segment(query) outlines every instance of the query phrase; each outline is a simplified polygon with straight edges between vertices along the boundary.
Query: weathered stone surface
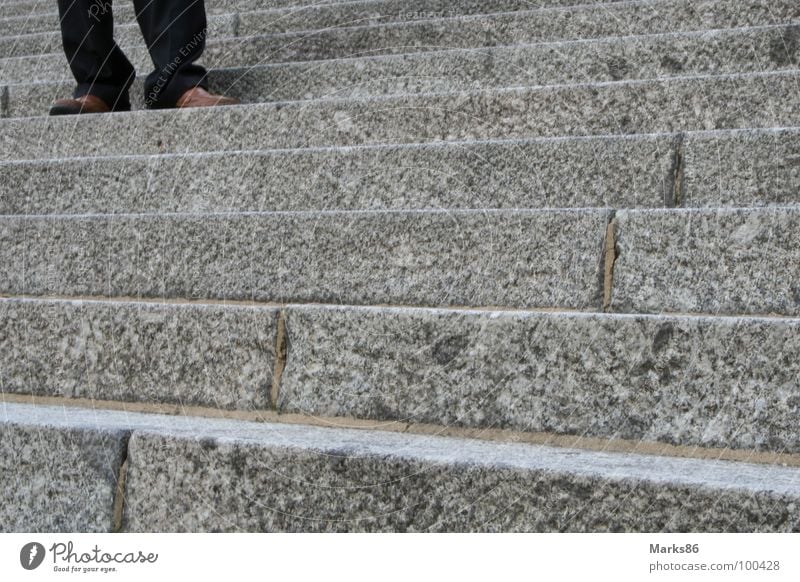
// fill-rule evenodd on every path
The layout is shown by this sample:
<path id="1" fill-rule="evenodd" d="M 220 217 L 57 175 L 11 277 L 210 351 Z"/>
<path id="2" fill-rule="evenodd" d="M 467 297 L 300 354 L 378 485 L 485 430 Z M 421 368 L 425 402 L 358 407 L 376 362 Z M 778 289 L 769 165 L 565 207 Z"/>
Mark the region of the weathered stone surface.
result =
<path id="1" fill-rule="evenodd" d="M 430 208 L 579 208 L 583 207 L 654 208 L 674 205 L 673 170 L 678 135 L 661 135 L 539 139 L 279 151 L 243 152 L 0 163 L 0 214 L 213 212 Z M 799 203 L 800 131 L 793 129 L 768 129 L 688 133 L 683 140 L 684 173 L 682 206 L 706 207 L 782 205 Z"/>
<path id="2" fill-rule="evenodd" d="M 800 125 L 800 104 L 795 93 L 800 73 L 783 72 L 602 84 L 492 90 L 447 94 L 430 94 L 363 99 L 264 104 L 177 111 L 147 111 L 93 117 L 5 119 L 1 121 L 0 143 L 8 159 L 121 155 L 370 144 L 580 135 L 649 133 Z"/>
<path id="3" fill-rule="evenodd" d="M 650 211 L 623 210 L 617 214 L 617 245 L 619 253 L 614 270 L 613 308 L 618 311 L 653 312 L 695 312 L 719 314 L 765 314 L 800 315 L 800 240 L 800 209 L 792 207 L 777 208 Z"/>
<path id="4" fill-rule="evenodd" d="M 363 26 L 341 29 L 322 29 L 317 31 L 262 37 L 241 48 L 238 65 L 249 65 L 271 61 L 326 59 L 359 54 L 404 53 L 442 48 L 466 48 L 510 45 L 551 40 L 586 39 L 610 36 L 625 36 L 670 31 L 705 30 L 771 24 L 791 23 L 800 17 L 800 7 L 792 0 L 741 0 L 735 3 L 716 0 L 674 0 L 669 2 L 623 2 L 607 4 L 600 9 L 592 5 L 546 8 L 504 13 L 396 23 L 379 26 Z M 241 14 L 238 33 L 242 35 L 261 33 L 261 21 L 272 17 L 255 13 Z M 208 59 L 212 62 L 229 49 L 224 42 L 210 45 Z"/>
<path id="5" fill-rule="evenodd" d="M 292 426 L 258 425 L 220 421 L 197 421 L 185 426 L 134 431 L 130 445 L 128 484 L 128 528 L 133 531 L 731 531 L 787 531 L 800 529 L 798 469 L 687 459 L 656 458 L 633 454 L 612 454 L 514 444 L 504 444 L 448 438 Z"/>
<path id="6" fill-rule="evenodd" d="M 277 35 L 271 34 L 241 38 L 209 40 L 202 61 L 209 67 L 251 66 L 277 62 L 328 59 L 362 55 L 399 54 L 445 49 L 504 46 L 556 40 L 573 40 L 670 32 L 691 31 L 793 23 L 800 17 L 800 9 L 794 0 L 742 0 L 733 4 L 722 0 L 676 0 L 669 2 L 622 2 L 603 5 L 601 18 L 596 6 L 586 5 L 448 18 L 420 20 L 376 26 L 329 27 Z M 69 75 L 63 55 L 54 53 L 42 57 L 0 60 L 0 77 L 7 82 L 21 82 L 59 80 Z M 282 19 L 270 12 L 241 14 L 236 29 L 237 35 L 256 35 Z M 144 46 L 126 51 L 138 70 L 149 70 L 152 64 Z M 668 54 L 666 66 L 680 66 L 682 62 L 693 59 L 676 52 Z M 796 58 L 796 48 L 787 54 L 785 46 L 778 46 L 776 54 Z M 624 68 L 622 61 L 615 59 L 610 65 L 617 70 Z"/>
<path id="7" fill-rule="evenodd" d="M 599 268 L 608 215 L 607 210 L 490 211 L 450 211 L 207 214 L 162 216 L 8 217 L 0 220 L 0 293 L 242 299 L 358 304 L 475 305 L 598 307 L 600 302 Z"/>
<path id="8" fill-rule="evenodd" d="M 320 0 L 205 0 L 206 11 L 210 14 L 214 14 L 243 11 L 282 9 L 320 4 Z M 31 18 L 35 15 L 43 15 L 48 14 L 55 18 L 53 26 L 57 25 L 57 12 L 56 7 L 51 0 L 40 0 L 18 1 L 10 0 L 0 5 L 0 17 L 5 18 L 21 17 L 26 18 Z M 134 13 L 132 4 L 118 2 L 113 8 L 115 16 L 133 17 Z M 333 6 L 350 0 L 325 0 L 324 4 Z M 561 0 L 539 0 L 548 3 L 555 4 Z M 599 3 L 619 0 L 591 0 Z M 458 0 L 459 4 L 464 0 Z"/>
<path id="9" fill-rule="evenodd" d="M 800 28 L 796 25 L 763 27 L 707 32 L 673 33 L 642 36 L 457 50 L 444 50 L 424 53 L 275 64 L 210 70 L 209 81 L 213 90 L 234 96 L 248 103 L 288 100 L 373 96 L 407 93 L 441 92 L 488 88 L 611 81 L 677 76 L 780 70 L 797 63 L 796 44 L 790 40 L 800 34 Z M 68 93 L 73 85 L 70 81 L 63 82 L 10 85 L 6 117 L 42 115 L 55 95 Z M 134 109 L 144 108 L 142 83 L 138 82 L 131 90 Z"/>
<path id="10" fill-rule="evenodd" d="M 221 153 L 0 163 L 0 214 L 42 214 L 212 212 L 455 208 L 519 208 L 660 207 L 671 194 L 675 135 L 522 140 L 279 151 Z"/>
<path id="11" fill-rule="evenodd" d="M 4 34 L 1 20 L 0 23 L 0 54 L 2 58 L 50 54 L 61 54 L 66 66 L 67 61 L 63 53 L 63 47 L 61 34 L 57 26 L 49 31 L 24 33 L 20 30 L 11 31 Z M 235 14 L 216 16 L 212 15 L 207 18 L 209 38 L 231 37 L 235 34 L 237 21 Z M 138 24 L 134 23 L 115 25 L 114 32 L 114 38 L 118 45 L 122 47 L 134 46 L 141 47 L 145 46 Z"/>
<path id="12" fill-rule="evenodd" d="M 478 14 L 493 12 L 504 12 L 560 5 L 606 4 L 622 0 L 493 0 L 488 10 L 485 0 L 372 0 L 336 2 L 313 0 L 304 2 L 292 0 L 290 6 L 255 0 L 237 0 L 233 2 L 205 2 L 208 14 L 219 14 L 231 12 L 245 13 L 249 26 L 256 27 L 259 33 L 264 34 L 304 30 L 315 30 L 333 27 L 360 26 Z M 0 35 L 14 35 L 58 30 L 58 13 L 42 13 L 53 9 L 50 3 L 35 12 L 29 8 L 24 17 L 0 21 Z M 113 6 L 116 23 L 134 23 L 134 12 L 131 5 L 120 4 Z M 10 13 L 8 3 L 0 6 L 0 16 Z M 256 10 L 257 14 L 246 14 Z"/>
<path id="13" fill-rule="evenodd" d="M 699 206 L 717 207 L 733 205 L 746 206 L 781 205 L 792 205 L 800 203 L 800 131 L 796 128 L 761 131 L 745 131 L 729 133 L 708 133 L 688 134 L 684 140 L 683 153 L 685 166 L 683 204 L 688 207 Z"/>
<path id="14" fill-rule="evenodd" d="M 0 403 L 0 487 L 4 493 L 0 507 L 0 532 L 109 532 L 114 526 L 114 500 L 118 476 L 127 442 L 128 432 L 120 426 L 98 427 L 86 417 L 82 422 L 68 423 L 58 422 L 66 415 L 58 408 L 39 409 L 35 407 Z"/>
<path id="15" fill-rule="evenodd" d="M 800 452 L 800 320 L 514 312 L 447 311 L 414 309 L 288 306 L 286 320 L 289 353 L 279 392 L 278 410 L 321 416 L 347 416 L 482 428 L 504 428 L 695 445 Z"/>
<path id="16" fill-rule="evenodd" d="M 128 302 L 26 300 L 0 299 L 0 387 L 2 391 L 93 399 L 208 406 L 229 409 L 267 408 L 274 370 L 277 309 L 241 306 L 188 304 L 155 304 Z"/>

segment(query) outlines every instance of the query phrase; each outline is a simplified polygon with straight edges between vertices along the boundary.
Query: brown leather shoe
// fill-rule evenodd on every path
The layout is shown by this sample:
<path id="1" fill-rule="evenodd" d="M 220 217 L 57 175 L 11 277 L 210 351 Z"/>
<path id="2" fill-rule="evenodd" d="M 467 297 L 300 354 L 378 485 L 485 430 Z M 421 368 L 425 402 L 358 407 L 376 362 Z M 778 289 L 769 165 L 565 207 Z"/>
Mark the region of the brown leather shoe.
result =
<path id="1" fill-rule="evenodd" d="M 202 107 L 232 105 L 240 103 L 237 99 L 230 97 L 212 94 L 200 87 L 195 87 L 186 91 L 176 102 L 176 108 Z"/>
<path id="2" fill-rule="evenodd" d="M 51 116 L 110 112 L 111 108 L 100 98 L 93 95 L 88 94 L 82 97 L 71 99 L 60 99 L 55 101 L 49 112 Z"/>

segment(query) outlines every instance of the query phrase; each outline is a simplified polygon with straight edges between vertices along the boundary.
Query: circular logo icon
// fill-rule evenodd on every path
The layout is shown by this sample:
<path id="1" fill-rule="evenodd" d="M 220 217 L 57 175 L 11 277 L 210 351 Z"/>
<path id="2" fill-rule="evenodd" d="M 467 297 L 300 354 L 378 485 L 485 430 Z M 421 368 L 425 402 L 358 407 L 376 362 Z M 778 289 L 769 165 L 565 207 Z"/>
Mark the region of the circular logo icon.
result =
<path id="1" fill-rule="evenodd" d="M 40 566 L 45 557 L 45 547 L 41 544 L 36 542 L 32 542 L 23 546 L 23 547 L 20 553 L 20 562 L 23 568 L 27 570 L 33 570 Z"/>

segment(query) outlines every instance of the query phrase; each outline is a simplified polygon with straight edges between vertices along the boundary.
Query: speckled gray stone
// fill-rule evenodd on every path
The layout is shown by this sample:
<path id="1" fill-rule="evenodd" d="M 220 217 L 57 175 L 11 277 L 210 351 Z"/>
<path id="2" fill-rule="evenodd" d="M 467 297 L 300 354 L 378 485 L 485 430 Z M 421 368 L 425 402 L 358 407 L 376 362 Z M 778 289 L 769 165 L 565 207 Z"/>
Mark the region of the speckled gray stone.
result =
<path id="1" fill-rule="evenodd" d="M 794 0 L 743 0 L 734 4 L 719 0 L 678 0 L 654 3 L 649 1 L 606 3 L 599 18 L 597 6 L 588 5 L 416 21 L 342 28 L 338 27 L 274 35 L 246 36 L 259 33 L 262 19 L 268 23 L 277 20 L 271 13 L 241 14 L 235 31 L 244 38 L 210 40 L 203 55 L 203 63 L 209 67 L 250 66 L 274 62 L 326 59 L 363 55 L 412 53 L 443 49 L 488 47 L 556 40 L 574 40 L 604 37 L 794 23 L 800 16 L 800 8 Z M 68 73 L 64 56 L 54 54 L 44 57 L 0 61 L 0 78 L 8 82 L 23 82 L 63 79 Z M 151 63 L 146 50 L 142 47 L 126 51 L 137 69 L 150 71 Z M 665 67 L 679 67 L 688 58 L 678 53 L 669 53 Z M 623 57 L 610 63 L 615 72 L 631 66 Z M 786 54 L 786 47 L 778 47 L 778 54 L 796 55 L 796 48 Z"/>
<path id="2" fill-rule="evenodd" d="M 742 131 L 727 135 L 715 134 L 688 134 L 683 142 L 684 176 L 683 206 L 718 206 L 738 205 L 742 206 L 791 205 L 800 203 L 800 129 L 790 128 L 756 132 Z"/>
<path id="3" fill-rule="evenodd" d="M 99 116 L 9 119 L 0 121 L 0 145 L 7 159 L 155 153 L 418 142 L 579 135 L 649 133 L 714 129 L 768 127 L 800 125 L 800 100 L 796 99 L 799 72 L 783 72 L 649 81 L 511 89 L 359 99 L 249 105 L 201 109 L 122 113 Z"/>
<path id="4" fill-rule="evenodd" d="M 800 315 L 800 207 L 777 207 L 775 208 L 650 211 L 625 210 L 617 214 L 617 244 L 619 252 L 614 271 L 613 309 L 620 311 L 653 312 L 663 311 L 732 314 L 765 314 Z"/>
<path id="5" fill-rule="evenodd" d="M 127 442 L 128 432 L 119 427 L 96 428 L 83 423 L 53 428 L 48 419 L 38 415 L 26 415 L 26 408 L 0 403 L 0 486 L 3 492 L 3 500 L 0 504 L 0 532 L 110 532 L 114 526 L 114 500 L 119 470 Z M 56 417 L 62 414 L 58 408 L 49 408 L 49 417 Z"/>
<path id="6" fill-rule="evenodd" d="M 341 431 L 286 426 L 278 428 L 264 427 L 261 438 L 228 430 L 196 432 L 189 437 L 147 432 L 133 434 L 130 447 L 131 466 L 128 479 L 128 527 L 130 531 L 298 531 L 311 532 L 352 531 L 529 531 L 534 532 L 587 531 L 796 531 L 800 526 L 798 470 L 764 466 L 620 455 L 395 434 Z"/>
<path id="7" fill-rule="evenodd" d="M 578 138 L 388 146 L 261 152 L 247 152 L 0 163 L 0 214 L 214 212 L 291 210 L 336 210 L 424 208 L 659 207 L 673 191 L 670 169 L 674 161 L 675 136 L 657 136 Z"/>
<path id="8" fill-rule="evenodd" d="M 245 13 L 259 10 L 259 15 L 248 17 L 257 23 L 258 29 L 263 34 L 299 30 L 314 30 L 331 27 L 351 26 L 450 17 L 464 15 L 521 10 L 557 5 L 606 4 L 620 0 L 493 0 L 489 6 L 482 0 L 373 0 L 336 2 L 302 1 L 292 1 L 293 7 L 259 0 L 237 0 L 233 2 L 206 2 L 207 14 L 218 14 L 229 12 Z M 0 20 L 0 35 L 58 31 L 58 19 L 57 12 L 9 20 Z M 122 4 L 114 6 L 115 21 L 121 23 L 133 22 L 133 7 Z M 1 5 L 0 14 L 4 14 L 9 6 Z M 51 10 L 52 3 L 45 8 Z"/>
<path id="9" fill-rule="evenodd" d="M 210 14 L 272 9 L 281 9 L 312 4 L 321 5 L 333 5 L 351 1 L 349 0 L 205 0 L 206 11 Z M 52 0 L 40 0 L 18 1 L 9 0 L 0 5 L 0 17 L 6 18 L 18 16 L 28 18 L 37 15 L 51 14 L 55 19 L 53 23 L 57 23 L 57 13 L 56 8 Z M 131 3 L 118 2 L 113 6 L 114 16 L 132 16 L 134 11 Z M 530 0 L 534 1 L 541 1 L 554 4 L 561 0 Z M 617 0 L 601 0 L 605 2 Z M 456 0 L 460 2 L 464 0 Z"/>
<path id="10" fill-rule="evenodd" d="M 234 96 L 247 103 L 289 100 L 353 97 L 493 88 L 638 79 L 712 73 L 754 72 L 784 69 L 796 63 L 799 52 L 791 39 L 800 36 L 800 26 L 778 26 L 730 30 L 655 35 L 464 50 L 447 50 L 425 53 L 290 63 L 211 70 L 208 78 L 212 90 Z M 43 115 L 55 96 L 71 92 L 72 82 L 62 82 L 10 85 L 5 117 Z M 134 108 L 144 109 L 143 87 L 138 83 L 130 90 Z"/>
<path id="11" fill-rule="evenodd" d="M 680 142 L 677 135 L 658 135 L 543 139 L 280 151 L 220 153 L 0 163 L 0 214 L 214 212 L 335 209 L 603 207 L 630 208 L 673 206 L 673 161 Z M 800 203 L 800 131 L 795 129 L 689 132 L 683 139 L 684 172 L 683 206 L 752 206 Z"/>
<path id="12" fill-rule="evenodd" d="M 800 6 L 793 0 L 741 0 L 735 3 L 713 0 L 674 0 L 669 2 L 621 2 L 604 5 L 601 9 L 592 5 L 547 8 L 488 15 L 480 15 L 328 30 L 261 37 L 238 47 L 237 63 L 250 65 L 273 61 L 303 60 L 340 57 L 358 54 L 401 53 L 459 47 L 466 48 L 510 45 L 550 40 L 587 39 L 608 36 L 624 36 L 669 31 L 704 30 L 758 25 L 791 23 L 800 17 Z M 258 13 L 240 14 L 239 35 L 256 35 L 261 31 L 262 16 Z M 229 42 L 210 45 L 206 59 L 215 64 L 216 54 L 235 49 Z"/>
<path id="13" fill-rule="evenodd" d="M 288 306 L 286 313 L 288 356 L 281 382 L 278 402 L 279 410 L 319 416 L 341 416 L 480 428 L 501 428 L 706 446 L 800 452 L 800 320 L 514 312 L 447 311 L 398 308 L 363 308 L 324 306 Z"/>
<path id="14" fill-rule="evenodd" d="M 0 405 L 1 421 L 58 430 L 129 431 L 125 530 L 132 531 L 720 531 L 797 531 L 800 527 L 800 469 L 766 465 L 585 451 L 572 449 L 427 436 L 116 412 L 8 404 Z M 61 475 L 63 485 L 71 485 L 67 477 Z"/>
<path id="15" fill-rule="evenodd" d="M 126 302 L 24 300 L 2 299 L 0 303 L 0 388 L 5 392 L 110 400 L 176 404 L 231 409 L 268 408 L 274 366 L 277 329 L 277 310 L 263 307 L 187 304 L 154 304 Z"/>
<path id="16" fill-rule="evenodd" d="M 102 422 L 121 422 L 133 431 L 129 448 L 127 490 L 127 530 L 134 531 L 659 531 L 791 531 L 800 528 L 798 468 L 605 453 L 402 434 L 182 418 L 106 415 Z M 73 418 L 87 415 L 70 411 Z"/>
<path id="17" fill-rule="evenodd" d="M 452 211 L 288 213 L 258 213 L 235 215 L 1 218 L 0 228 L 0 293 L 242 299 L 358 304 L 392 303 L 422 305 L 480 305 L 598 307 L 600 303 L 599 269 L 608 214 L 606 210 L 490 211 Z"/>
<path id="18" fill-rule="evenodd" d="M 15 31 L 11 34 L 3 34 L 0 22 L 0 54 L 3 58 L 27 56 L 45 54 L 61 54 L 66 65 L 67 61 L 63 53 L 63 47 L 61 34 L 56 25 L 55 30 L 44 32 L 33 32 L 25 34 L 21 31 Z M 208 38 L 220 38 L 234 36 L 236 32 L 237 16 L 229 13 L 229 15 L 212 15 L 207 18 Z M 138 24 L 132 23 L 116 25 L 114 29 L 114 38 L 118 45 L 124 48 L 129 46 L 144 47 L 144 42 Z"/>
<path id="19" fill-rule="evenodd" d="M 599 452 L 427 436 L 165 416 L 11 404 L 0 405 L 0 440 L 17 424 L 66 436 L 71 431 L 129 433 L 125 530 L 132 531 L 722 531 L 797 531 L 800 525 L 798 468 Z M 64 468 L 53 480 L 66 490 L 75 487 L 72 472 Z M 74 519 L 73 531 L 89 530 L 85 521 Z M 19 464 L 0 477 L 18 477 Z"/>

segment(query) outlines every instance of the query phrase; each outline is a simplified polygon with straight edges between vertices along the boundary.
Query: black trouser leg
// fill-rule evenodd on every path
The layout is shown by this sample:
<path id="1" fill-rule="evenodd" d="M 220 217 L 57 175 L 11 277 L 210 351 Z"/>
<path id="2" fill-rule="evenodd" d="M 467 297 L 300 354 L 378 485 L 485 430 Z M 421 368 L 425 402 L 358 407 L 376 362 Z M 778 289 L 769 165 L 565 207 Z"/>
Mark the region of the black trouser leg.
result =
<path id="1" fill-rule="evenodd" d="M 63 46 L 72 72 L 77 82 L 74 98 L 90 94 L 100 97 L 114 110 L 130 110 L 128 91 L 134 79 L 135 70 L 113 39 L 113 18 L 110 0 L 58 0 Z"/>
<path id="2" fill-rule="evenodd" d="M 196 86 L 207 88 L 206 79 L 206 71 L 202 66 L 194 64 L 204 50 L 207 31 L 206 13 L 203 0 L 134 0 L 138 21 L 155 69 L 145 80 L 145 102 L 149 108 L 173 107 L 178 99 L 186 90 Z"/>

